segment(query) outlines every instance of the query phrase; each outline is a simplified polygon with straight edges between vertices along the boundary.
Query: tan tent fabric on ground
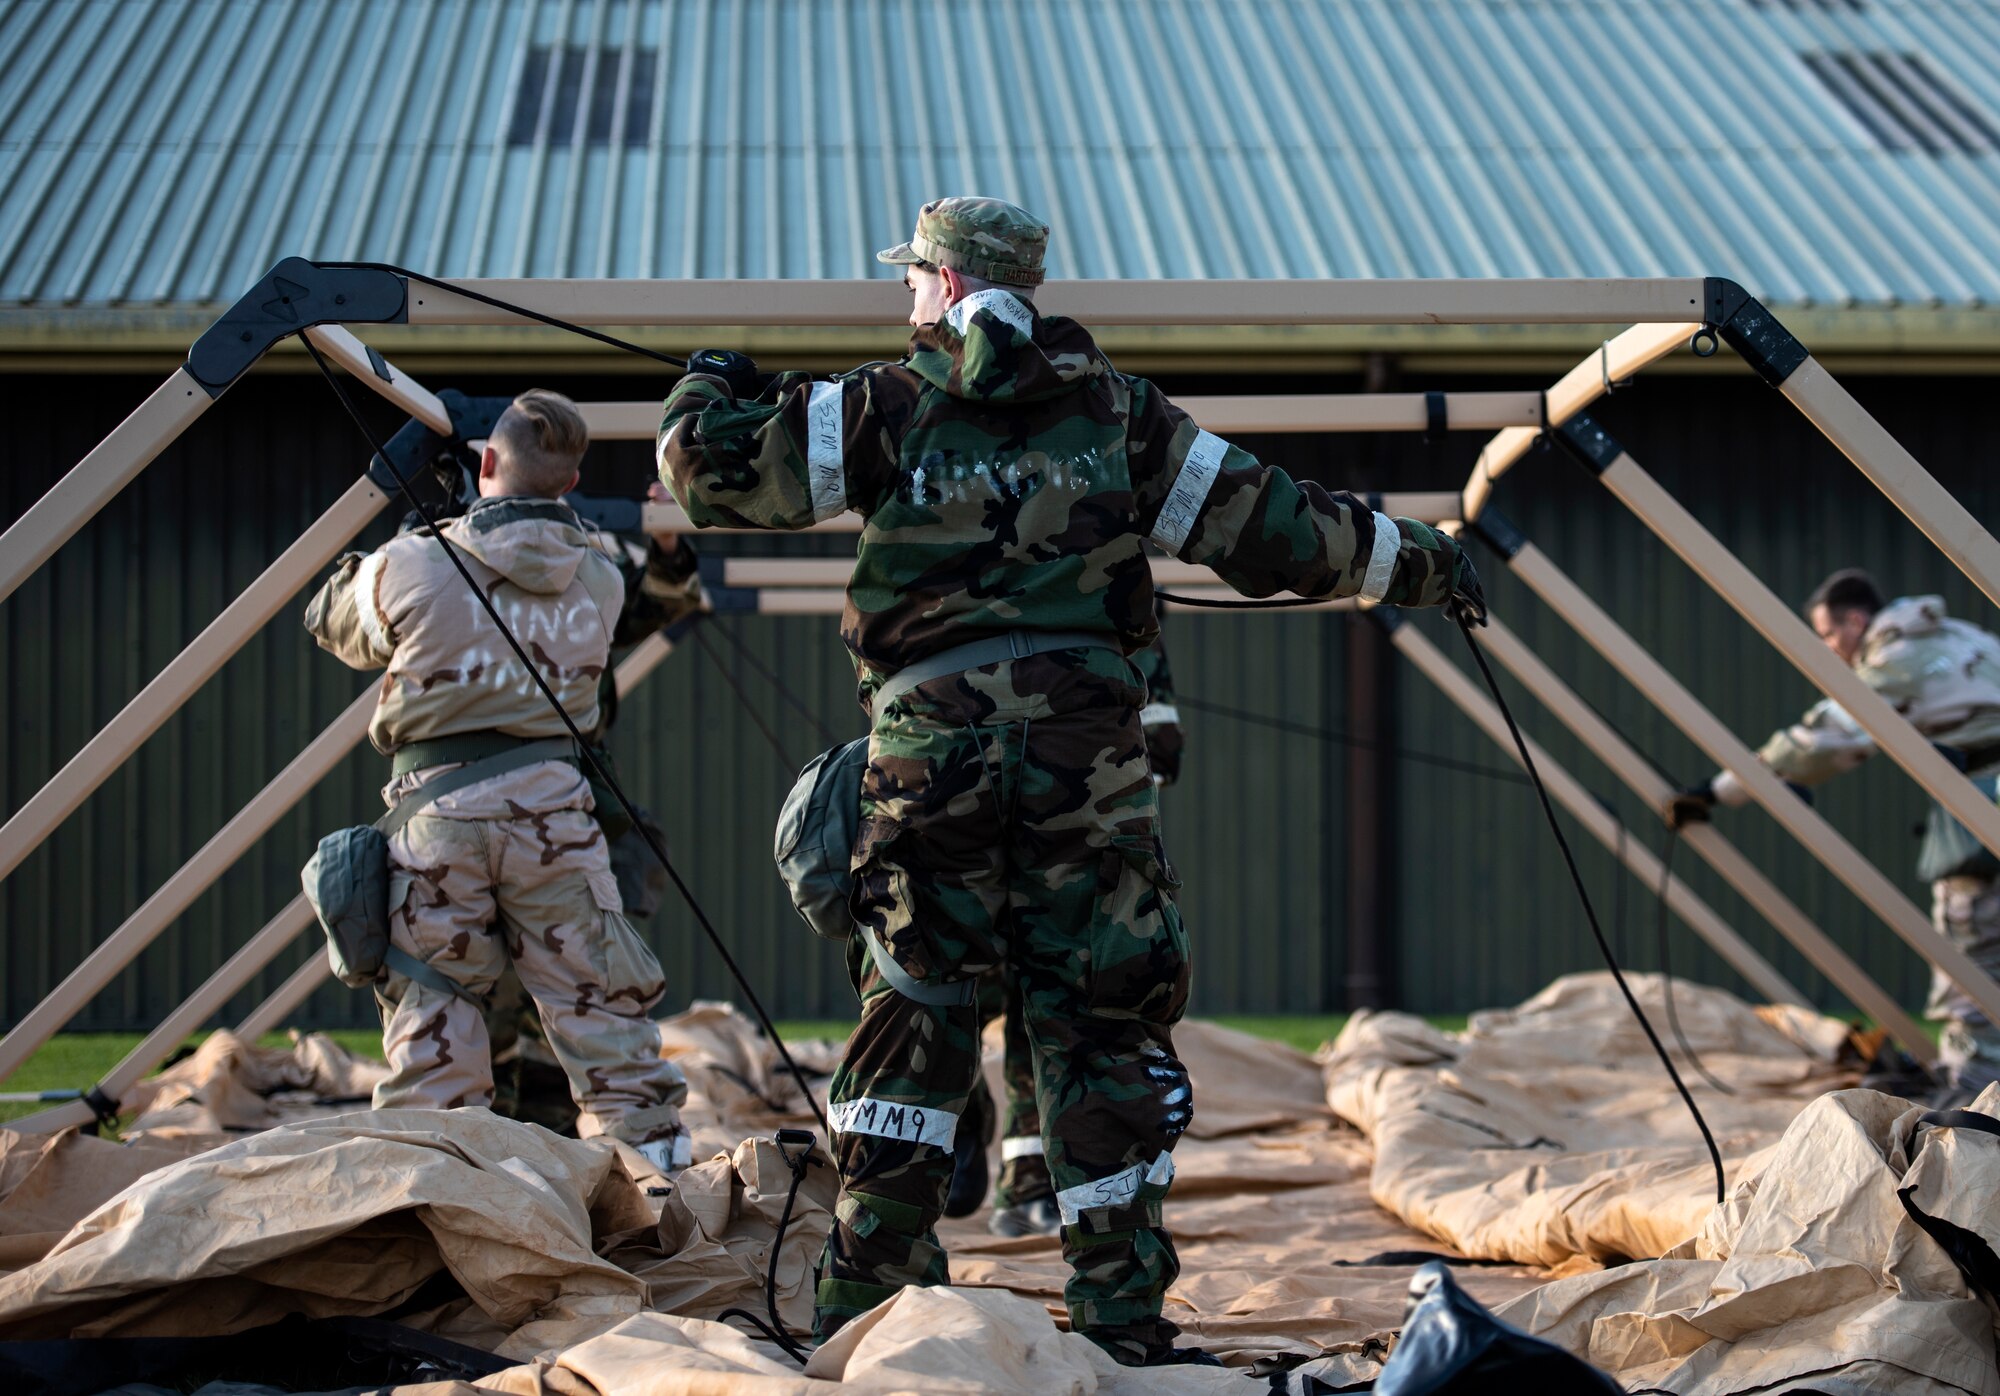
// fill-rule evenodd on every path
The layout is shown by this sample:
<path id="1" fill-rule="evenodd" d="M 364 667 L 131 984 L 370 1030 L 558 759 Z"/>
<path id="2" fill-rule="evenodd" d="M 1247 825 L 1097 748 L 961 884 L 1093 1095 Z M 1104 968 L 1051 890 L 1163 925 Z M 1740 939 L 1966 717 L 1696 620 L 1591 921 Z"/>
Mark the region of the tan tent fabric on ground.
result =
<path id="1" fill-rule="evenodd" d="M 735 1353 L 759 1354 L 796 1382 L 781 1354 L 708 1320 L 733 1305 L 762 1315 L 765 1262 L 790 1175 L 772 1143 L 755 1138 L 682 1174 L 668 1198 L 643 1196 L 659 1179 L 633 1154 L 604 1141 L 572 1142 L 477 1111 L 366 1113 L 286 1125 L 156 1172 L 174 1153 L 137 1154 L 71 1135 L 67 1146 L 119 1156 L 100 1187 L 76 1200 L 77 1214 L 96 1208 L 49 1255 L 0 1281 L 0 1334 L 231 1332 L 287 1311 L 384 1313 L 439 1269 L 449 1269 L 473 1296 L 399 1320 L 514 1356 L 544 1355 L 548 1382 L 586 1380 L 554 1357 L 622 1327 L 621 1344 L 671 1328 L 716 1372 L 735 1372 Z M 1205 1105 L 1181 1151 L 1174 1213 L 1186 1268 L 1168 1303 L 1193 1340 L 1239 1358 L 1342 1354 L 1372 1372 L 1399 1317 L 1410 1266 L 1334 1265 L 1427 1244 L 1367 1201 L 1367 1147 L 1324 1108 L 1313 1061 L 1292 1049 L 1206 1024 L 1187 1024 L 1180 1038 Z M 732 1009 L 703 1004 L 662 1027 L 697 1088 L 689 1110 L 699 1142 L 811 1121 L 768 1044 Z M 907 1299 L 970 1323 L 967 1306 L 1001 1302 L 1006 1323 L 980 1318 L 992 1341 L 1082 1351 L 1056 1327 L 1066 1269 L 1054 1239 L 991 1237 L 981 1215 L 946 1226 L 959 1292 Z M 811 1266 L 824 1237 L 835 1181 L 824 1163 L 809 1172 L 779 1259 L 779 1312 L 797 1331 L 807 1327 Z M 1532 1289 L 1536 1277 L 1510 1267 L 1467 1274 L 1474 1291 L 1494 1303 Z M 880 1356 L 899 1330 L 883 1329 L 855 1360 L 904 1374 L 922 1355 Z M 28 1144 L 0 1133 L 0 1182 L 26 1168 Z M 972 1365 L 1003 1371 L 1007 1350 L 999 1348 Z M 832 1062 L 831 1044 L 801 1053 L 816 1066 Z M 698 1360 L 656 1350 L 651 1366 Z M 553 1200 L 522 1175 L 548 1180 Z"/>
<path id="2" fill-rule="evenodd" d="M 119 1103 L 120 1114 L 132 1117 L 125 1135 L 210 1134 L 269 1128 L 282 1122 L 346 1113 L 368 1106 L 375 1084 L 387 1074 L 383 1063 L 358 1058 L 330 1038 L 318 1033 L 299 1036 L 290 1048 L 262 1048 L 222 1029 L 211 1033 L 191 1055 L 128 1090 Z"/>
<path id="3" fill-rule="evenodd" d="M 1518 1008 L 1475 1014 L 1462 1034 L 1446 1034 L 1407 1014 L 1358 1014 L 1322 1058 L 1328 1104 L 1367 1135 L 1374 1148 L 1372 1197 L 1406 1223 L 1467 1254 L 1540 1266 L 1658 1256 L 1693 1234 L 1716 1199 L 1712 1169 L 1696 1128 L 1608 973 L 1567 976 Z M 1840 1023 L 1791 1010 L 1755 1010 L 1723 991 L 1676 980 L 1674 998 L 1685 1036 L 1709 1070 L 1735 1093 L 1726 1096 L 1699 1079 L 1669 1035 L 1660 976 L 1627 975 L 1649 1018 L 1667 1042 L 1714 1135 L 1732 1182 L 1762 1165 L 1760 1156 L 1811 1099 L 1856 1079 L 1837 1059 L 1846 1031 Z"/>
<path id="4" fill-rule="evenodd" d="M 1851 1090 L 1809 1104 L 1765 1160 L 1671 1257 L 1556 1281 L 1502 1308 L 1499 1316 L 1610 1369 L 1630 1389 L 1703 1396 L 1806 1390 L 1844 1396 L 1866 1393 L 2000 1393 L 1992 1307 L 1973 1294 L 1943 1248 L 1911 1220 L 1896 1195 L 1907 1186 L 1920 1207 L 1996 1241 L 1994 1202 L 2000 1195 L 2000 1138 L 1964 1129 L 1917 1130 L 1921 1107 L 1871 1091 Z M 1987 1114 L 2000 1110 L 2000 1088 L 1989 1087 L 1973 1108 Z"/>
<path id="5" fill-rule="evenodd" d="M 1697 1087 L 1731 1159 L 1731 1203 L 1713 1208 L 1704 1159 L 1670 1089 L 1602 976 L 1576 976 L 1517 1009 L 1480 1015 L 1458 1036 L 1393 1013 L 1358 1018 L 1320 1066 L 1286 1047 L 1195 1022 L 1177 1036 L 1197 1087 L 1197 1122 L 1180 1148 L 1172 1214 L 1184 1266 L 1167 1306 L 1193 1343 L 1266 1368 L 1316 1356 L 1343 1382 L 1377 1374 L 1401 1316 L 1413 1255 L 1446 1244 L 1556 1267 L 1568 1278 L 1514 1264 L 1458 1271 L 1470 1293 L 1643 1388 L 1728 1396 L 1803 1382 L 1834 1393 L 1966 1391 L 1995 1396 L 1992 1315 L 1894 1198 L 1900 1186 L 1926 1211 L 1999 1241 L 2000 1139 L 1961 1130 L 1919 1130 L 1905 1103 L 1838 1087 L 1840 1026 L 1807 1014 L 1755 1011 L 1718 992 L 1675 985 L 1687 1034 L 1736 1097 Z M 725 1005 L 702 1005 L 665 1025 L 668 1047 L 690 1070 L 697 1141 L 729 1143 L 654 1197 L 659 1177 L 609 1141 L 570 1141 L 478 1111 L 369 1113 L 295 1122 L 177 1161 L 197 1137 L 154 1138 L 133 1151 L 79 1138 L 31 1142 L 0 1133 L 0 1217 L 44 1249 L 62 1208 L 94 1209 L 43 1256 L 0 1278 L 0 1336 L 234 1331 L 285 1313 L 386 1313 L 443 1269 L 471 1296 L 399 1319 L 518 1360 L 478 1389 L 541 1396 L 924 1391 L 1204 1392 L 1242 1389 L 1240 1373 L 1120 1370 L 1057 1323 L 1065 1267 L 1054 1239 L 991 1237 L 982 1215 L 945 1225 L 956 1288 L 908 1292 L 815 1356 L 809 1372 L 715 1316 L 732 1305 L 763 1314 L 763 1274 L 791 1172 L 765 1132 L 811 1119 L 768 1044 Z M 824 1161 L 810 1170 L 778 1261 L 780 1313 L 801 1331 L 835 1182 Z M 1659 1252 L 1687 1240 L 1671 1257 L 1601 1270 L 1594 1259 Z M 90 1186 L 55 1187 L 57 1160 L 97 1177 Z M 1429 1229 L 1420 1233 L 1375 1205 L 1371 1191 Z M 446 1383 L 425 1396 L 468 1396 L 475 1388 Z M 1376 1140 L 1342 1125 L 1327 1101 Z"/>

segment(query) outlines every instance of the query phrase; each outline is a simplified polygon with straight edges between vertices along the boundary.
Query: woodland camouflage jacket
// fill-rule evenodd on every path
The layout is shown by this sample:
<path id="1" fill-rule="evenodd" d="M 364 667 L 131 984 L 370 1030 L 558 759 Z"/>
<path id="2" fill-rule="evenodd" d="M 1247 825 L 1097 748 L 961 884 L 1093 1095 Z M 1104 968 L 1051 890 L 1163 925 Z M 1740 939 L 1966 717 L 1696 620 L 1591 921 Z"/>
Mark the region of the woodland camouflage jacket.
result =
<path id="1" fill-rule="evenodd" d="M 902 363 L 867 366 L 825 383 L 787 372 L 754 402 L 737 402 L 722 379 L 690 374 L 668 396 L 659 443 L 659 473 L 696 524 L 799 529 L 851 509 L 865 517 L 841 631 L 858 662 L 864 703 L 882 676 L 951 646 L 1013 630 L 1102 632 L 1130 655 L 1149 646 L 1157 630 L 1150 570 L 1142 546 L 1149 537 L 1172 556 L 1207 566 L 1240 592 L 1258 598 L 1288 589 L 1314 597 L 1359 596 L 1405 605 L 1442 605 L 1451 589 L 1457 545 L 1419 522 L 1389 520 L 1355 496 L 1296 481 L 1203 430 L 1147 381 L 1117 373 L 1077 322 L 1040 315 L 1010 292 L 991 288 L 960 301 L 941 322 L 917 329 Z"/>

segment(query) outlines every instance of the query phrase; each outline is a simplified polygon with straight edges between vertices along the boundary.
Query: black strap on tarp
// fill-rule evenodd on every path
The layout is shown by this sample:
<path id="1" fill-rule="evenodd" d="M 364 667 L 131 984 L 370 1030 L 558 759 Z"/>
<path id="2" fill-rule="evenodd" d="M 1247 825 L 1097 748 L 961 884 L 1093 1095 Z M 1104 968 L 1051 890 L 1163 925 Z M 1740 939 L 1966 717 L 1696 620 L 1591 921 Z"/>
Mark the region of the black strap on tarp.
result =
<path id="1" fill-rule="evenodd" d="M 1896 1195 L 1912 1221 L 1942 1247 L 1971 1286 L 1989 1299 L 2000 1300 L 2000 1258 L 1980 1234 L 1923 1211 L 1914 1202 L 1915 1184 L 1898 1190 Z M 1919 1148 L 1918 1133 L 1925 1128 L 1964 1129 L 2000 1137 L 2000 1119 L 1975 1111 L 1957 1109 L 1926 1112 L 1914 1122 L 1905 1142 L 1905 1155 L 1913 1164 Z"/>

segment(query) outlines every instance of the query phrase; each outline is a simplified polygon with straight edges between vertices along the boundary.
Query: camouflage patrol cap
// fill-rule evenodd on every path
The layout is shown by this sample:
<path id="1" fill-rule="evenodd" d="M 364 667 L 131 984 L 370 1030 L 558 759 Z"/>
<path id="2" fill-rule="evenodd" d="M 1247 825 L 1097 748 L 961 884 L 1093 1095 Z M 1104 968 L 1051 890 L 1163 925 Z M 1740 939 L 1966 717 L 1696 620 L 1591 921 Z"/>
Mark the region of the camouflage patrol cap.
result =
<path id="1" fill-rule="evenodd" d="M 998 199 L 974 196 L 959 196 L 932 201 L 921 208 L 914 234 L 908 242 L 876 253 L 878 261 L 896 264 L 928 263 L 953 269 L 989 282 L 1028 287 L 1038 286 L 1044 279 L 1043 260 L 1049 232 L 1047 225 L 1019 207 Z"/>

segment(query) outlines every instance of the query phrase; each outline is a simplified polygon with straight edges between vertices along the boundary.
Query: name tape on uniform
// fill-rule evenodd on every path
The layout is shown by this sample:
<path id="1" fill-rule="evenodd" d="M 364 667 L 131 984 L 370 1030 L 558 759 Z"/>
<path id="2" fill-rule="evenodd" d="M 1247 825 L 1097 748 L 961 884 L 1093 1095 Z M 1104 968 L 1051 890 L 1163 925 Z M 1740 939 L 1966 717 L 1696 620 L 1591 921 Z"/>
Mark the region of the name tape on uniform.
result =
<path id="1" fill-rule="evenodd" d="M 1374 537 L 1370 558 L 1360 596 L 1365 601 L 1380 602 L 1386 595 L 1394 577 L 1394 570 L 1401 542 L 1401 530 L 1393 519 L 1378 511 L 1373 513 Z"/>
<path id="2" fill-rule="evenodd" d="M 988 288 L 962 299 L 947 312 L 947 321 L 963 338 L 973 312 L 984 310 L 1019 332 L 1024 339 L 1032 339 L 1034 314 L 1030 307 L 1014 294 L 995 288 Z"/>
<path id="3" fill-rule="evenodd" d="M 1095 1209 L 1120 1206 L 1134 1201 L 1143 1185 L 1162 1187 L 1171 1182 L 1176 1171 L 1170 1154 L 1162 1152 L 1150 1166 L 1135 1164 L 1113 1175 L 1061 1190 L 1057 1195 L 1058 1208 L 1065 1224 L 1076 1225 L 1082 1212 Z"/>
<path id="4" fill-rule="evenodd" d="M 848 507 L 844 479 L 843 388 L 839 382 L 814 382 L 811 387 L 807 413 L 808 469 L 815 521 L 824 522 L 845 512 Z"/>
<path id="5" fill-rule="evenodd" d="M 830 1113 L 830 1123 L 835 1134 L 861 1133 L 913 1143 L 929 1144 L 951 1153 L 959 1116 L 953 1112 L 864 1097 L 856 1100 L 835 1104 Z"/>
<path id="6" fill-rule="evenodd" d="M 1178 556 L 1215 481 L 1228 447 L 1222 439 L 1204 430 L 1199 430 L 1191 446 L 1153 529 L 1152 538 L 1171 555 Z"/>

